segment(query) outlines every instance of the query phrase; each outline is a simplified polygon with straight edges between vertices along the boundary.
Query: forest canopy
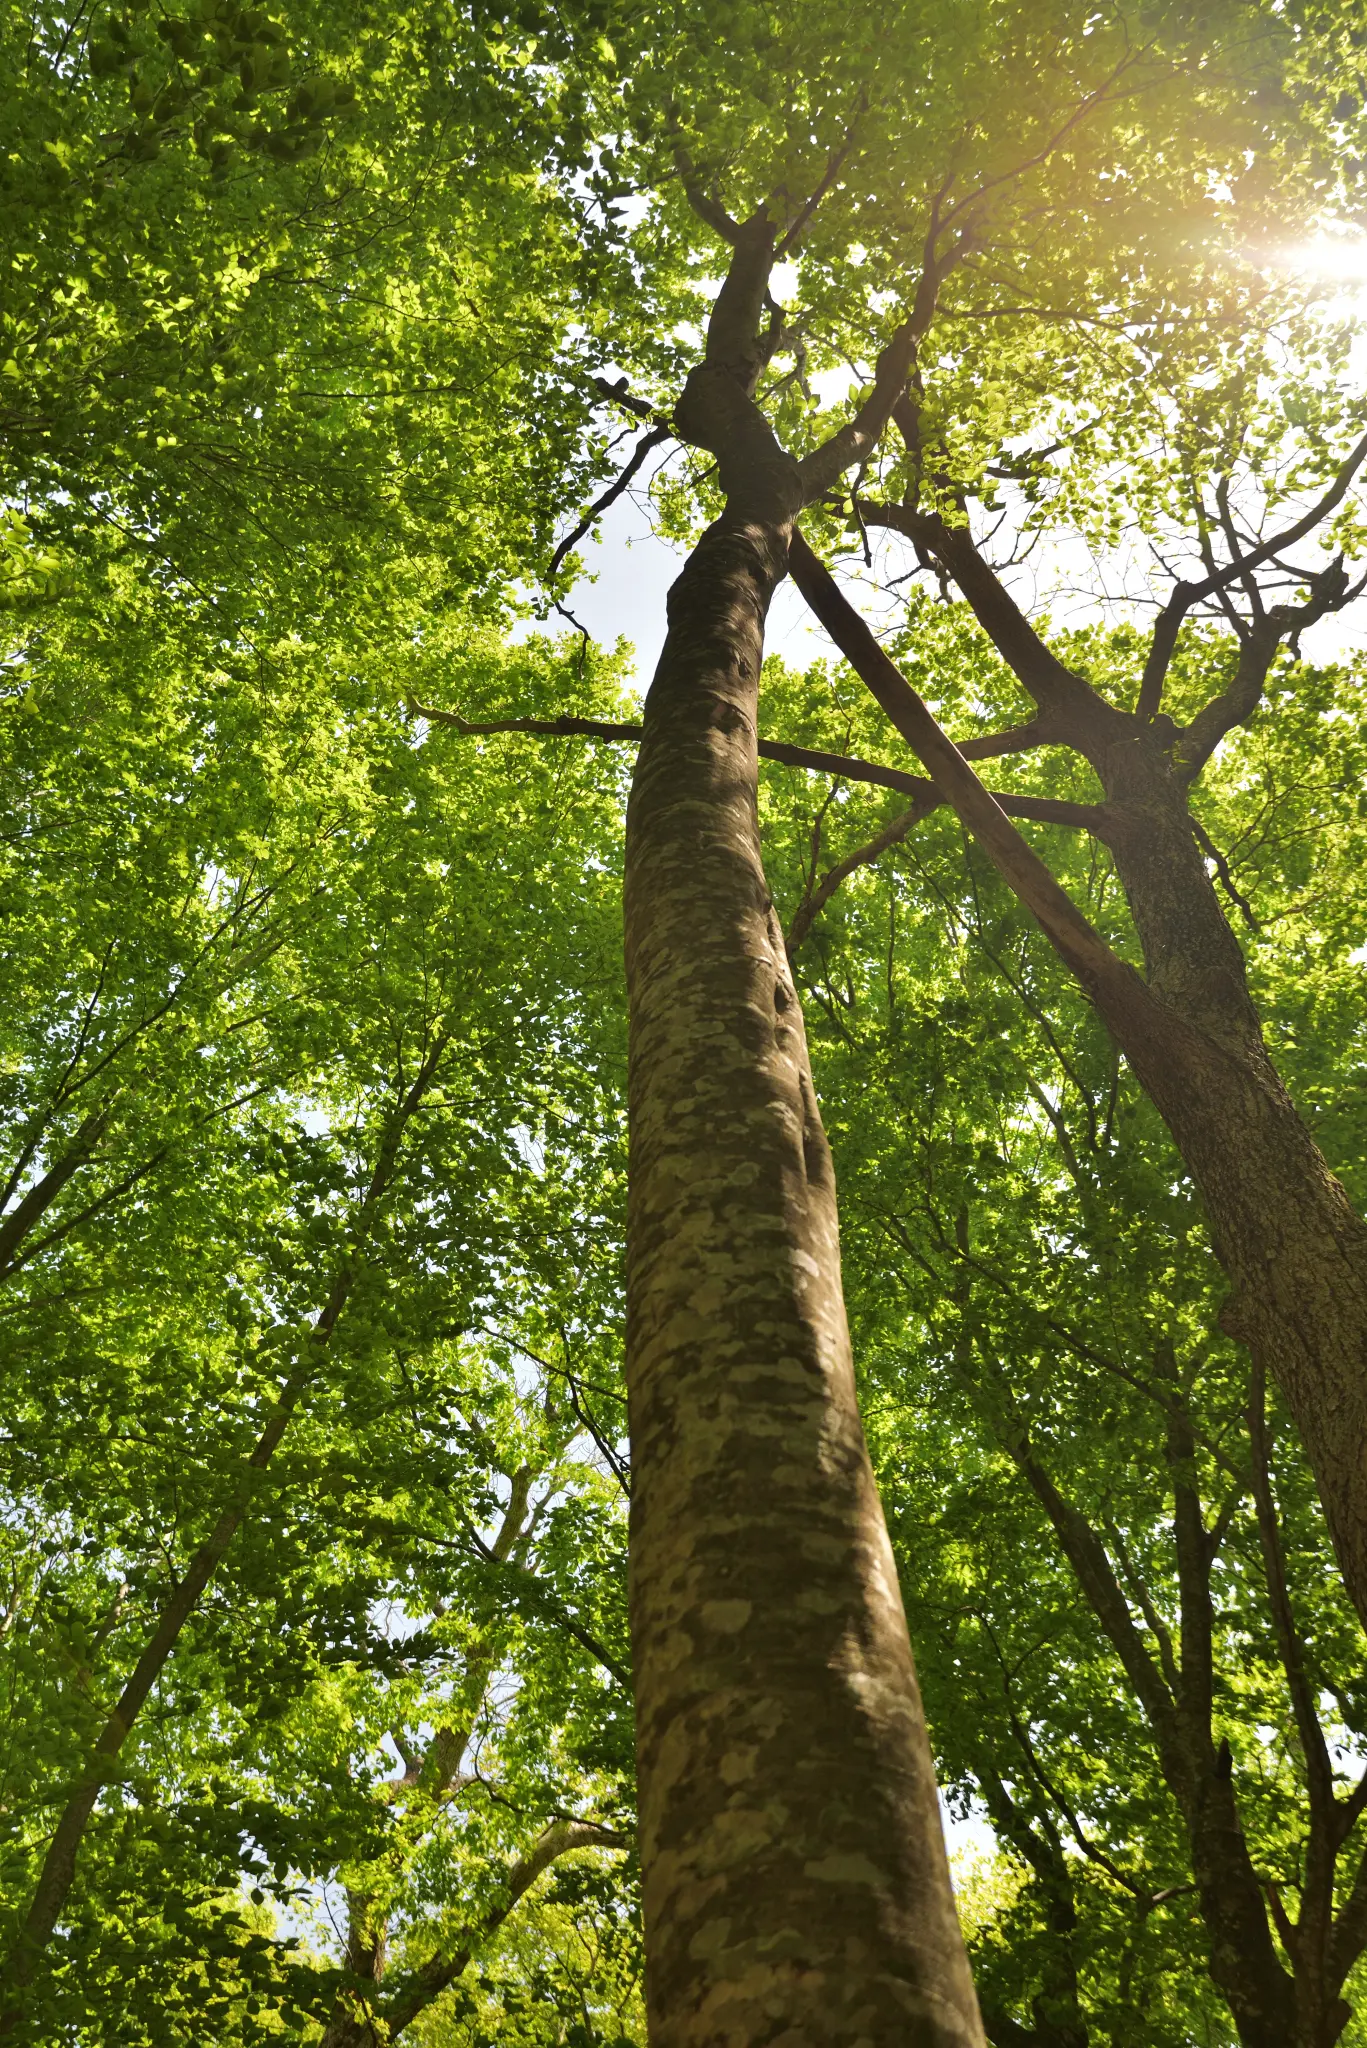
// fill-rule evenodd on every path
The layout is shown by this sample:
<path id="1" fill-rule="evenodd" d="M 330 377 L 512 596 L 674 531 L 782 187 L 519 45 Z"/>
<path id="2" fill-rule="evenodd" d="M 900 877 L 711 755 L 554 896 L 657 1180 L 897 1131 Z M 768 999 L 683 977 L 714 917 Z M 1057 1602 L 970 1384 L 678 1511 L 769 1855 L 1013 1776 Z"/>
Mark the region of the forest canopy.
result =
<path id="1" fill-rule="evenodd" d="M 523 5 L 12 0 L 0 30 L 0 750 L 0 1101 L 0 2034 L 28 2048 L 377 2048 L 857 2048 L 1329 2048 L 1367 2041 L 1367 732 L 1364 725 L 1367 27 L 1337 0 L 1078 6 L 1070 0 L 863 0 L 858 9 L 618 0 Z M 653 678 L 578 622 L 597 537 L 627 494 L 678 567 Z M 806 665 L 765 650 L 768 608 L 782 587 L 826 637 Z"/>

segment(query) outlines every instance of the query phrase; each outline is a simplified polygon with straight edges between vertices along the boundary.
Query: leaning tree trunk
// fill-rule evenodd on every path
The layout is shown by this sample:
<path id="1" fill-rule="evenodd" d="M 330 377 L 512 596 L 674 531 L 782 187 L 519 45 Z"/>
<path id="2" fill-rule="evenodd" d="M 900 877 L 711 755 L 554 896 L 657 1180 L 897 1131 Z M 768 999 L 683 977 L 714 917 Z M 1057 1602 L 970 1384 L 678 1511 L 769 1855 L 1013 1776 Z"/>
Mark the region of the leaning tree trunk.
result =
<path id="1" fill-rule="evenodd" d="M 1243 958 L 1192 836 L 1186 793 L 1198 765 L 1155 724 L 1107 706 L 1031 637 L 1031 645 L 1069 685 L 1059 709 L 1064 740 L 1086 756 L 1102 781 L 1107 801 L 1093 810 L 1093 827 L 1111 848 L 1144 950 L 1148 980 L 1141 979 L 1087 924 L 798 534 L 790 551 L 792 571 L 808 603 L 1085 990 L 1167 1125 L 1203 1199 L 1217 1255 L 1233 1286 L 1221 1323 L 1281 1387 L 1306 1447 L 1347 1591 L 1367 1627 L 1367 1232 L 1297 1111 L 1269 1056 L 1247 984 Z M 1014 634 L 1031 630 L 998 588 Z"/>
<path id="2" fill-rule="evenodd" d="M 949 1884 L 929 1749 L 894 1565 L 860 1423 L 841 1287 L 834 1179 L 811 1080 L 802 1017 L 761 862 L 756 809 L 758 682 L 768 601 L 786 566 L 789 520 L 729 513 L 707 532 L 670 594 L 668 638 L 650 691 L 627 821 L 626 942 L 631 1011 L 628 1374 L 633 1461 L 631 1588 L 650 2032 L 654 2048 L 754 2048 L 763 2043 L 959 2048 L 983 2040 Z"/>
<path id="3" fill-rule="evenodd" d="M 1204 1201 L 1216 1253 L 1232 1285 L 1221 1323 L 1281 1387 L 1302 1436 L 1348 1591 L 1367 1623 L 1367 1232 L 1303 1121 L 1269 1055 L 1246 981 L 1244 961 L 1192 836 L 1184 791 L 1162 761 L 1131 747 L 1103 764 L 1110 803 L 1107 835 L 1145 953 L 1148 984 L 1160 1007 L 1142 1028 L 1137 1017 L 1107 1019 L 1172 1133 Z"/>

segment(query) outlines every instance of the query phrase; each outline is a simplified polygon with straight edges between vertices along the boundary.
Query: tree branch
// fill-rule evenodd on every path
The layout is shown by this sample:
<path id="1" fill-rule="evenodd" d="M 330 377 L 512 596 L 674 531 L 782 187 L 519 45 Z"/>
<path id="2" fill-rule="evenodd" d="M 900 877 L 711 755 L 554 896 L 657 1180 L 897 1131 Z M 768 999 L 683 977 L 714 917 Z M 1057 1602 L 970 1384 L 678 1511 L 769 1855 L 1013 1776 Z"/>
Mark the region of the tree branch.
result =
<path id="1" fill-rule="evenodd" d="M 15 1255 L 23 1239 L 40 1220 L 75 1173 L 88 1162 L 109 1122 L 110 1110 L 104 1106 L 83 1119 L 67 1148 L 0 1222 L 0 1277 L 15 1264 Z"/>
<path id="2" fill-rule="evenodd" d="M 905 393 L 919 344 L 933 321 L 941 285 L 971 246 L 971 229 L 965 229 L 942 256 L 935 252 L 941 229 L 936 211 L 927 236 L 920 279 L 909 316 L 901 322 L 876 360 L 874 384 L 852 420 L 845 423 L 823 444 L 804 458 L 800 464 L 804 501 L 807 505 L 822 497 L 845 471 L 872 453 Z"/>
<path id="3" fill-rule="evenodd" d="M 1332 1764 L 1305 1664 L 1304 1650 L 1291 1606 L 1278 1518 L 1272 1491 L 1263 1367 L 1254 1363 L 1247 1414 L 1252 1460 L 1252 1487 L 1272 1619 L 1306 1771 L 1312 1829 L 1337 1846 L 1333 1812 L 1336 1806 Z"/>
<path id="4" fill-rule="evenodd" d="M 759 757 L 784 765 L 898 791 L 919 800 L 935 799 L 930 808 L 948 800 L 930 780 L 885 765 L 772 740 L 758 740 Z M 567 715 L 553 719 L 518 719 L 472 722 L 409 697 L 408 706 L 412 714 L 449 726 L 466 736 L 524 733 L 548 736 L 580 736 L 638 744 L 643 730 L 639 724 L 602 721 Z M 1089 830 L 1104 839 L 1106 826 L 1104 807 L 998 792 L 993 798 L 1007 813 L 1035 822 L 1059 824 Z"/>
<path id="5" fill-rule="evenodd" d="M 1249 719 L 1260 701 L 1267 675 L 1282 639 L 1298 634 L 1327 613 L 1342 608 L 1354 593 L 1339 558 L 1306 579 L 1312 594 L 1305 604 L 1271 606 L 1241 641 L 1235 676 L 1229 688 L 1208 702 L 1187 727 L 1180 729 L 1174 758 L 1187 781 L 1192 780 L 1228 732 Z"/>
<path id="6" fill-rule="evenodd" d="M 938 793 L 931 789 L 926 796 L 892 819 L 872 840 L 857 848 L 829 870 L 817 887 L 806 895 L 794 915 L 785 938 L 785 946 L 790 960 L 801 945 L 815 920 L 846 879 L 860 867 L 873 864 L 894 845 L 898 843 L 941 802 Z"/>
<path id="7" fill-rule="evenodd" d="M 1152 1006 L 1153 1000 L 1141 978 L 1109 948 L 1008 819 L 1005 808 L 991 795 L 849 603 L 796 529 L 790 546 L 790 573 L 824 627 L 933 777 L 938 787 L 1090 994 L 1110 1011 Z"/>
<path id="8" fill-rule="evenodd" d="M 1246 925 L 1257 934 L 1262 928 L 1249 902 L 1235 883 L 1227 861 L 1198 820 L 1189 813 L 1189 822 L 1192 832 L 1203 852 L 1211 861 L 1227 893 L 1240 911 Z"/>
<path id="9" fill-rule="evenodd" d="M 9 1981 L 17 1987 L 30 1982 L 39 1956 L 51 1937 L 73 1881 L 81 1840 L 100 1793 L 141 1709 L 173 1653 L 185 1625 L 226 1552 L 252 1501 L 254 1475 L 266 1468 L 285 1433 L 322 1350 L 330 1340 L 357 1278 L 360 1254 L 374 1224 L 378 1207 L 392 1182 L 406 1127 L 430 1085 L 449 1039 L 445 1033 L 434 1040 L 413 1083 L 386 1122 L 368 1186 L 356 1212 L 349 1249 L 337 1271 L 326 1300 L 307 1335 L 301 1359 L 282 1384 L 264 1429 L 241 1468 L 236 1497 L 220 1514 L 208 1537 L 195 1550 L 120 1696 L 88 1755 L 85 1768 L 56 1825 L 31 1901 L 9 1959 Z M 12 2032 L 22 2017 L 18 2007 L 0 2012 L 0 2034 Z"/>
<path id="10" fill-rule="evenodd" d="M 545 1830 L 529 1853 L 512 1865 L 505 1882 L 506 1901 L 490 1910 L 478 1925 L 459 1937 L 462 1945 L 453 1951 L 439 1952 L 415 1972 L 407 1985 L 386 2002 L 382 2015 L 390 2041 L 396 2038 L 468 1967 L 476 1948 L 505 1922 L 521 1898 L 556 1859 L 574 1850 L 590 1846 L 626 1850 L 632 1846 L 631 1837 L 593 1822 L 558 1821 Z"/>
<path id="11" fill-rule="evenodd" d="M 1103 1543 L 1081 1512 L 1063 1495 L 1036 1456 L 1022 1422 L 1003 1433 L 1003 1446 L 1044 1510 L 1081 1589 L 1144 1708 L 1169 1776 L 1183 1786 L 1189 1782 L 1190 1770 L 1178 1726 L 1175 1703 L 1138 1630 Z"/>
<path id="12" fill-rule="evenodd" d="M 1041 716 L 1026 729 L 1036 735 L 1031 744 L 1060 744 L 1085 749 L 1085 741 L 1109 739 L 1120 715 L 1051 651 L 975 546 L 967 527 L 952 527 L 938 513 L 920 513 L 907 506 L 865 504 L 862 509 L 867 523 L 898 531 L 943 565 L 995 646 L 1038 707 Z"/>
<path id="13" fill-rule="evenodd" d="M 1193 607 L 1236 581 L 1246 585 L 1254 569 L 1312 533 L 1343 499 L 1367 455 L 1367 435 L 1363 436 L 1341 465 L 1331 486 L 1304 516 L 1269 540 L 1240 555 L 1231 542 L 1231 563 L 1196 582 L 1178 581 L 1155 625 L 1136 706 L 1136 715 L 1145 720 L 1158 714 L 1163 689 L 1182 625 Z"/>
<path id="14" fill-rule="evenodd" d="M 705 187 L 680 138 L 676 134 L 672 145 L 674 159 L 684 193 L 695 214 L 723 240 L 733 247 L 737 245 L 742 227 L 728 213 L 715 193 Z"/>
<path id="15" fill-rule="evenodd" d="M 789 258 L 799 246 L 803 235 L 814 214 L 831 189 L 850 152 L 855 136 L 855 128 L 852 122 L 840 146 L 830 154 L 825 171 L 778 245 L 775 258 L 780 262 Z"/>
<path id="16" fill-rule="evenodd" d="M 625 493 L 651 451 L 670 437 L 671 429 L 666 425 L 659 425 L 643 438 L 614 482 L 593 503 L 575 528 L 556 548 L 548 568 L 547 581 L 553 581 L 562 563 L 575 545 L 589 533 L 600 516 Z"/>

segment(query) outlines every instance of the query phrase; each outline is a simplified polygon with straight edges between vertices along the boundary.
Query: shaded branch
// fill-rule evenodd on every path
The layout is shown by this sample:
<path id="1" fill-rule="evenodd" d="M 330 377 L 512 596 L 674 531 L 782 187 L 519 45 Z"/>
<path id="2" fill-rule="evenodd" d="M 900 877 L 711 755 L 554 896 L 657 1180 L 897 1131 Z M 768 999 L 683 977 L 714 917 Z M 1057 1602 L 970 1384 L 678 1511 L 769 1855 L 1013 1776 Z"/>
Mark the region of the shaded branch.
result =
<path id="1" fill-rule="evenodd" d="M 1231 685 L 1206 704 L 1189 725 L 1179 732 L 1175 757 L 1186 780 L 1191 781 L 1227 733 L 1250 718 L 1261 699 L 1266 678 L 1282 640 L 1299 634 L 1326 614 L 1342 608 L 1362 586 L 1351 588 L 1340 557 L 1306 580 L 1312 593 L 1308 601 L 1299 605 L 1275 605 L 1241 639 L 1238 665 Z"/>
<path id="2" fill-rule="evenodd" d="M 741 233 L 741 225 L 731 217 L 715 192 L 704 186 L 701 177 L 677 134 L 673 140 L 672 148 L 675 164 L 685 196 L 696 215 L 723 240 L 733 247 L 737 246 Z"/>
<path id="3" fill-rule="evenodd" d="M 936 212 L 927 237 L 921 275 L 909 316 L 900 323 L 877 359 L 873 385 L 851 421 L 846 422 L 829 439 L 800 462 L 804 501 L 809 504 L 823 496 L 845 471 L 871 454 L 905 394 L 919 344 L 933 320 L 941 286 L 971 245 L 971 229 L 965 229 L 942 256 L 935 252 L 941 228 Z"/>
<path id="4" fill-rule="evenodd" d="M 589 533 L 600 516 L 625 493 L 652 450 L 670 437 L 670 427 L 661 424 L 643 438 L 614 482 L 593 503 L 575 528 L 555 549 L 547 573 L 547 581 L 553 581 L 562 563 L 575 545 Z"/>
<path id="5" fill-rule="evenodd" d="M 833 186 L 854 142 L 855 129 L 852 122 L 840 147 L 830 153 L 825 171 L 778 245 L 776 255 L 777 261 L 784 261 L 795 252 L 812 217 Z"/>
<path id="6" fill-rule="evenodd" d="M 84 1118 L 66 1149 L 7 1215 L 0 1219 L 0 1277 L 15 1263 L 15 1256 L 23 1239 L 42 1218 L 70 1179 L 89 1161 L 109 1122 L 110 1109 L 103 1107 Z"/>
<path id="7" fill-rule="evenodd" d="M 1140 976 L 1107 945 L 1012 824 L 1004 807 L 985 787 L 867 627 L 797 529 L 790 546 L 790 573 L 826 630 L 927 769 L 946 798 L 1085 987 L 1111 1013 L 1121 1004 L 1129 1011 L 1154 1002 Z"/>
<path id="8" fill-rule="evenodd" d="M 84 1830 L 138 1715 L 174 1651 L 185 1625 L 223 1558 L 254 1497 L 255 1477 L 269 1465 L 349 1298 L 360 1267 L 360 1256 L 395 1174 L 405 1131 L 434 1077 L 449 1037 L 443 1033 L 434 1040 L 415 1078 L 385 1123 L 368 1185 L 355 1213 L 350 1247 L 335 1275 L 327 1299 L 307 1334 L 301 1358 L 280 1387 L 263 1431 L 239 1470 L 234 1497 L 220 1513 L 206 1539 L 193 1552 L 183 1576 L 173 1590 L 117 1702 L 88 1753 L 81 1779 L 60 1815 L 9 1960 L 9 1982 L 17 1988 L 31 1981 L 34 1966 L 54 1931 L 72 1883 Z M 12 2032 L 21 2017 L 17 2007 L 0 2012 L 0 2033 Z"/>
<path id="9" fill-rule="evenodd" d="M 1119 715 L 1087 683 L 1052 652 L 976 547 L 967 527 L 952 526 L 938 513 L 921 513 L 908 506 L 865 504 L 862 509 L 866 523 L 902 533 L 926 556 L 933 557 L 952 578 L 992 642 L 1043 714 L 1027 729 L 1036 735 L 1030 744 L 1063 744 L 1085 749 L 1086 740 L 1106 738 Z M 913 424 L 899 409 L 898 419 L 905 439 L 913 433 Z"/>
<path id="10" fill-rule="evenodd" d="M 590 380 L 594 389 L 607 401 L 619 405 L 642 420 L 651 420 L 655 418 L 655 409 L 649 402 L 631 394 L 627 377 L 623 374 L 612 384 L 605 377 L 595 376 Z"/>
<path id="11" fill-rule="evenodd" d="M 930 809 L 948 800 L 930 780 L 885 765 L 772 740 L 758 740 L 759 757 L 779 764 L 839 776 L 848 780 L 893 789 L 923 801 L 931 798 Z M 472 722 L 409 697 L 408 706 L 412 714 L 449 726 L 466 736 L 524 733 L 551 737 L 579 736 L 639 744 L 643 730 L 639 724 L 595 720 L 568 715 L 552 719 L 533 718 Z M 1105 837 L 1106 815 L 1103 807 L 999 792 L 992 798 L 1009 814 L 1037 822 L 1079 827 Z"/>
<path id="12" fill-rule="evenodd" d="M 1247 1412 L 1252 1461 L 1252 1489 L 1273 1624 L 1305 1767 L 1313 1829 L 1334 1836 L 1333 1812 L 1336 1805 L 1332 1765 L 1305 1664 L 1304 1650 L 1291 1606 L 1278 1518 L 1272 1491 L 1263 1368 L 1255 1362 Z"/>
<path id="13" fill-rule="evenodd" d="M 1240 911 L 1248 928 L 1258 934 L 1262 928 L 1248 900 L 1240 891 L 1234 880 L 1227 861 L 1198 820 L 1189 813 L 1189 822 L 1192 832 L 1203 852 L 1211 861 L 1227 893 Z"/>
<path id="14" fill-rule="evenodd" d="M 860 867 L 872 864 L 902 839 L 939 804 L 938 793 L 932 790 L 926 797 L 895 817 L 870 841 L 854 850 L 831 869 L 816 888 L 809 890 L 794 915 L 784 939 L 790 960 L 807 935 L 816 919 L 846 879 Z"/>

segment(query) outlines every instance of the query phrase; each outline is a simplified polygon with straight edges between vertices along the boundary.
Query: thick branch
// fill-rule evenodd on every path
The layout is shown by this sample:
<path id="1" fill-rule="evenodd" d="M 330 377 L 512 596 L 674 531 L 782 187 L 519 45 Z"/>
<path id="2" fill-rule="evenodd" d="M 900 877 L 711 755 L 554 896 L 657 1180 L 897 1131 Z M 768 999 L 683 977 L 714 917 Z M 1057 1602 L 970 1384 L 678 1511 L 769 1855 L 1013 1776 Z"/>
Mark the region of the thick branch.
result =
<path id="1" fill-rule="evenodd" d="M 939 514 L 918 512 L 903 505 L 861 505 L 865 523 L 898 531 L 941 564 L 954 581 L 1002 657 L 1040 709 L 1041 717 L 1030 729 L 1037 734 L 1034 744 L 1064 744 L 1086 750 L 1088 739 L 1108 737 L 1119 715 L 1079 676 L 1055 656 L 975 546 L 967 527 L 952 527 Z"/>
<path id="2" fill-rule="evenodd" d="M 994 758 L 1027 751 L 1052 743 L 1046 723 L 1033 721 L 1024 726 L 1011 728 L 998 733 L 972 737 L 956 743 L 961 756 L 966 760 Z"/>
<path id="3" fill-rule="evenodd" d="M 770 276 L 775 259 L 776 228 L 763 206 L 736 230 L 732 245 L 734 253 L 708 319 L 703 361 L 709 369 L 724 371 L 735 378 L 748 398 L 752 395 L 769 352 L 759 337 Z"/>
<path id="4" fill-rule="evenodd" d="M 681 141 L 676 136 L 673 146 L 674 159 L 685 195 L 695 214 L 723 240 L 734 248 L 741 234 L 741 225 L 731 217 L 715 194 L 707 189 Z"/>
<path id="5" fill-rule="evenodd" d="M 790 548 L 790 570 L 800 590 L 834 641 L 921 760 L 948 801 L 1090 994 L 1109 1011 L 1153 1003 L 1143 980 L 1106 945 L 1009 820 L 1004 807 L 989 792 L 878 643 L 867 624 L 852 607 L 797 530 Z"/>
<path id="6" fill-rule="evenodd" d="M 819 500 L 845 472 L 871 455 L 906 391 L 919 344 L 933 321 L 941 285 L 969 248 L 970 232 L 961 233 L 943 255 L 936 254 L 940 226 L 935 218 L 927 238 L 921 274 L 911 311 L 878 356 L 873 385 L 854 417 L 800 463 L 805 504 Z"/>
<path id="7" fill-rule="evenodd" d="M 40 1220 L 75 1173 L 88 1162 L 108 1123 L 108 1110 L 102 1109 L 84 1117 L 67 1148 L 0 1222 L 0 1277 L 14 1264 L 17 1250 L 25 1236 Z"/>

